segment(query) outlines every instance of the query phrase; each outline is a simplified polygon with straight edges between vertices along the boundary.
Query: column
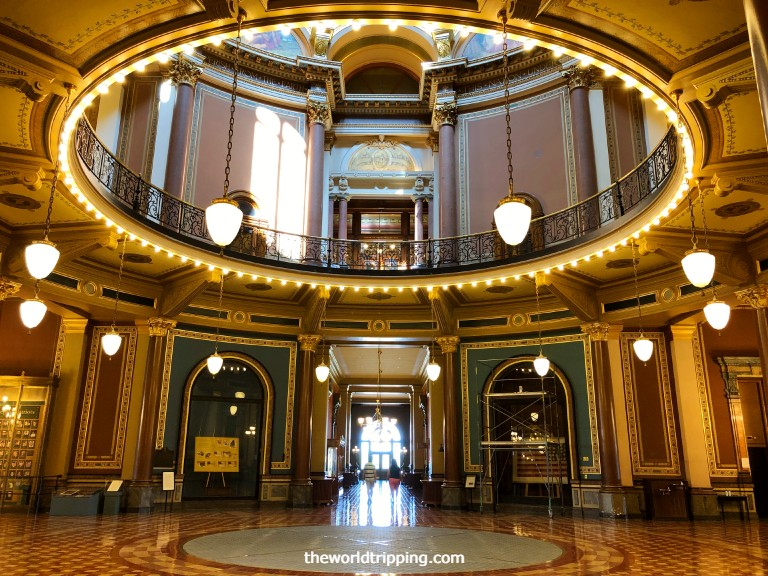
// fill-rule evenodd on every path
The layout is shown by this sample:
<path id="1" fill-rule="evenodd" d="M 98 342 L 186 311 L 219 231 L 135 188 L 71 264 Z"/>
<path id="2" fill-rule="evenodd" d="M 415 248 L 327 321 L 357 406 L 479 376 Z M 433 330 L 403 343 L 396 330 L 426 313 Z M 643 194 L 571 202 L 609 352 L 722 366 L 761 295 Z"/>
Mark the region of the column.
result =
<path id="1" fill-rule="evenodd" d="M 423 228 L 423 197 L 421 194 L 417 194 L 411 197 L 415 205 L 414 226 L 414 234 L 413 239 L 417 242 L 423 241 L 424 237 Z"/>
<path id="2" fill-rule="evenodd" d="M 458 382 L 454 368 L 459 336 L 442 336 L 435 339 L 442 352 L 443 385 L 444 395 L 444 454 L 445 468 L 444 481 L 442 485 L 442 508 L 460 508 L 463 504 L 463 485 L 461 459 L 463 453 L 460 430 Z"/>
<path id="3" fill-rule="evenodd" d="M 439 196 L 440 226 L 437 236 L 441 238 L 453 237 L 458 235 L 457 189 L 456 184 L 455 149 L 455 125 L 457 121 L 457 108 L 455 103 L 444 103 L 435 105 L 433 115 L 433 128 L 438 131 L 439 141 Z"/>
<path id="4" fill-rule="evenodd" d="M 594 68 L 575 66 L 564 71 L 563 76 L 567 79 L 570 92 L 571 112 L 571 117 L 576 159 L 576 176 L 578 200 L 581 201 L 597 193 L 597 172 L 595 160 L 595 153 L 589 104 L 589 88 L 594 85 Z"/>
<path id="5" fill-rule="evenodd" d="M 756 78 L 756 82 L 761 105 L 764 129 L 767 143 L 768 141 L 768 4 L 763 0 L 744 0 L 744 7 Z"/>
<path id="6" fill-rule="evenodd" d="M 340 193 L 336 195 L 339 203 L 339 223 L 338 234 L 337 236 L 339 240 L 347 240 L 348 201 L 350 196 L 348 193 Z"/>
<path id="7" fill-rule="evenodd" d="M 707 517 L 715 517 L 719 514 L 716 495 L 712 489 L 708 462 L 704 415 L 702 411 L 699 387 L 706 385 L 698 379 L 699 374 L 703 375 L 703 366 L 696 367 L 695 347 L 699 345 L 697 337 L 698 325 L 671 325 L 672 341 L 670 345 L 678 410 L 685 474 L 691 490 L 691 507 L 694 518 Z"/>
<path id="8" fill-rule="evenodd" d="M 307 171 L 307 194 L 306 235 L 316 237 L 322 237 L 322 226 L 324 182 L 324 149 L 326 125 L 330 123 L 330 109 L 327 103 L 312 100 L 308 100 L 307 111 L 307 116 L 309 127 L 309 139 L 307 155 L 308 160 Z"/>
<path id="9" fill-rule="evenodd" d="M 195 86 L 201 70 L 185 60 L 180 53 L 177 61 L 173 62 L 170 67 L 170 78 L 176 86 L 176 96 L 171 124 L 169 145 L 164 184 L 165 191 L 180 200 L 183 196 L 193 119 L 194 96 Z"/>
<path id="10" fill-rule="evenodd" d="M 328 193 L 328 203 L 327 226 L 327 230 L 326 237 L 330 238 L 334 238 L 333 230 L 334 232 L 334 221 L 336 194 L 333 193 L 334 186 L 333 178 L 329 176 Z"/>
<path id="11" fill-rule="evenodd" d="M 312 427 L 314 364 L 317 347 L 321 340 L 321 336 L 314 334 L 303 334 L 298 336 L 300 348 L 299 373 L 298 387 L 296 396 L 297 400 L 297 409 L 296 426 L 294 433 L 294 473 L 291 483 L 290 506 L 295 507 L 312 507 L 312 483 L 310 479 L 310 468 Z"/>
<path id="12" fill-rule="evenodd" d="M 169 330 L 175 327 L 176 321 L 161 317 L 153 317 L 146 320 L 149 336 L 148 355 L 144 375 L 144 383 L 141 399 L 135 456 L 131 482 L 129 489 L 128 506 L 131 510 L 151 510 L 154 504 L 153 467 L 153 460 L 156 443 L 157 422 L 165 358 L 166 338 Z"/>
<path id="13" fill-rule="evenodd" d="M 757 316 L 759 340 L 757 344 L 759 352 L 761 366 L 763 398 L 768 399 L 768 356 L 768 285 L 764 284 L 760 284 L 753 287 L 737 292 L 736 295 L 740 301 L 751 306 L 756 312 Z"/>
<path id="14" fill-rule="evenodd" d="M 625 517 L 631 515 L 639 515 L 640 509 L 639 498 L 625 489 L 623 484 L 631 484 L 631 478 L 623 483 L 619 449 L 617 439 L 617 420 L 614 396 L 615 387 L 613 381 L 610 358 L 609 341 L 611 337 L 615 340 L 620 332 L 620 327 L 616 327 L 604 322 L 596 322 L 580 326 L 582 331 L 588 335 L 592 361 L 592 368 L 595 388 L 601 476 L 600 503 L 600 516 Z"/>

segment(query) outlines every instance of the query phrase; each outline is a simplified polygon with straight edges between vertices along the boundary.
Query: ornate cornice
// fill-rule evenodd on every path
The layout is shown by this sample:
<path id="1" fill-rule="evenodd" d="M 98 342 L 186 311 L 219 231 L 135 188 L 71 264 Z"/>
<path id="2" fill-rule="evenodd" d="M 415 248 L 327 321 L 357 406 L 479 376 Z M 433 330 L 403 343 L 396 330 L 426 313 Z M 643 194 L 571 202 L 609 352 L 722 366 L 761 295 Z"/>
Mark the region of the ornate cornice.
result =
<path id="1" fill-rule="evenodd" d="M 175 85 L 186 84 L 194 87 L 198 79 L 202 72 L 200 68 L 187 61 L 180 55 L 178 59 L 170 64 L 169 77 Z"/>
<path id="2" fill-rule="evenodd" d="M 460 340 L 458 336 L 440 336 L 436 338 L 436 343 L 440 346 L 442 354 L 455 353 Z"/>
<path id="3" fill-rule="evenodd" d="M 576 88 L 590 88 L 596 84 L 594 67 L 589 66 L 585 67 L 577 66 L 572 66 L 562 72 L 563 77 L 567 80 L 569 89 L 572 90 Z"/>
<path id="4" fill-rule="evenodd" d="M 764 308 L 768 308 L 768 285 L 758 284 L 759 285 L 742 290 L 736 292 L 737 299 L 742 302 L 751 306 L 756 309 Z"/>
<path id="5" fill-rule="evenodd" d="M 447 124 L 455 126 L 457 122 L 458 113 L 456 103 L 440 103 L 435 105 L 433 113 L 433 125 L 438 127 Z"/>
<path id="6" fill-rule="evenodd" d="M 316 353 L 318 344 L 321 342 L 321 336 L 316 334 L 302 334 L 298 336 L 298 341 L 300 345 L 300 351 L 305 352 L 309 352 Z"/>

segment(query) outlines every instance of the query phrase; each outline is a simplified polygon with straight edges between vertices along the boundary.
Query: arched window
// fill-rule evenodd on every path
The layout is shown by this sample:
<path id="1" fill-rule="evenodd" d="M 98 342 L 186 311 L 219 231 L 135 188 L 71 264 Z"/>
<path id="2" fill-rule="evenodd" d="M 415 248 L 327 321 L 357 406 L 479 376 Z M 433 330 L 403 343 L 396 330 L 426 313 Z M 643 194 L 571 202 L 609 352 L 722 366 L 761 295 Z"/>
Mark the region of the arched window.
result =
<path id="1" fill-rule="evenodd" d="M 401 466 L 400 459 L 402 446 L 400 429 L 389 420 L 381 423 L 373 422 L 363 427 L 361 438 L 361 448 L 362 464 L 368 462 L 369 456 L 377 470 L 384 470 L 389 468 L 392 458 Z"/>

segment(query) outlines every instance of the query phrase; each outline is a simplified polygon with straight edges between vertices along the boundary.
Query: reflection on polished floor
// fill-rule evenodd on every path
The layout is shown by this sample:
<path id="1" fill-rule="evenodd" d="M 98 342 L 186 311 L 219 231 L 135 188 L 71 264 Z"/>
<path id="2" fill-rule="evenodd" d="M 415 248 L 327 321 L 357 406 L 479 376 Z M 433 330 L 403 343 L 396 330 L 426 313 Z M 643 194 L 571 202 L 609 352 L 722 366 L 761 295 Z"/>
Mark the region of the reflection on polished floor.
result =
<path id="1" fill-rule="evenodd" d="M 663 576 L 725 574 L 739 576 L 768 575 L 768 524 L 760 521 L 676 521 L 614 520 L 557 515 L 551 520 L 543 509 L 541 514 L 446 511 L 423 508 L 405 488 L 396 499 L 391 498 L 387 484 L 379 481 L 368 499 L 364 483 L 354 487 L 340 496 L 337 504 L 312 510 L 215 506 L 211 509 L 188 509 L 139 515 L 128 513 L 117 516 L 69 517 L 6 511 L 0 513 L 0 548 L 3 552 L 4 575 L 129 575 L 292 574 L 300 572 L 297 568 L 261 569 L 199 559 L 185 552 L 184 544 L 200 537 L 227 532 L 265 528 L 307 526 L 432 527 L 491 532 L 529 537 L 559 546 L 563 553 L 552 562 L 516 569 L 497 570 L 487 574 L 566 574 L 570 575 L 623 574 Z M 456 564 L 455 574 L 471 572 Z M 314 571 L 310 565 L 302 574 Z"/>

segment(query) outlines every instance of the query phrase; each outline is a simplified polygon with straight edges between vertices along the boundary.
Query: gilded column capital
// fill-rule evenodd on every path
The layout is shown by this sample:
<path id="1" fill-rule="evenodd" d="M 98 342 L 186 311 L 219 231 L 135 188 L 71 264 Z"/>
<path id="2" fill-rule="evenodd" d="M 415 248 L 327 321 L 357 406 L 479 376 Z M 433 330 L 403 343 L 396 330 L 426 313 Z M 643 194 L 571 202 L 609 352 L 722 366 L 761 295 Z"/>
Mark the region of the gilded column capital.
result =
<path id="1" fill-rule="evenodd" d="M 692 325 L 671 325 L 670 330 L 672 337 L 673 341 L 680 341 L 682 340 L 691 341 L 696 333 L 698 328 L 696 324 Z"/>
<path id="2" fill-rule="evenodd" d="M 169 73 L 169 77 L 175 85 L 186 84 L 194 87 L 202 71 L 201 69 L 186 60 L 180 55 L 178 59 L 170 64 Z"/>
<path id="3" fill-rule="evenodd" d="M 457 122 L 457 117 L 458 113 L 456 104 L 452 102 L 438 103 L 434 106 L 433 115 L 433 126 L 437 126 L 437 127 L 448 124 L 448 125 L 455 126 Z"/>
<path id="4" fill-rule="evenodd" d="M 309 352 L 316 353 L 318 344 L 321 342 L 321 336 L 316 334 L 299 334 L 298 339 L 300 346 L 300 350 L 303 352 Z"/>
<path id="5" fill-rule="evenodd" d="M 591 322 L 593 323 L 581 324 L 581 332 L 588 335 L 590 342 L 605 341 L 618 339 L 619 335 L 623 329 L 623 325 L 613 325 L 606 322 Z"/>
<path id="6" fill-rule="evenodd" d="M 440 336 L 435 339 L 437 344 L 439 345 L 443 354 L 454 353 L 456 352 L 460 339 L 458 336 Z"/>
<path id="7" fill-rule="evenodd" d="M 438 61 L 450 59 L 453 45 L 453 31 L 448 29 L 438 29 L 432 32 L 433 41 L 438 55 Z"/>
<path id="8" fill-rule="evenodd" d="M 759 285 L 735 292 L 739 301 L 749 305 L 755 309 L 768 308 L 768 285 L 762 284 L 757 284 Z"/>
<path id="9" fill-rule="evenodd" d="M 590 88 L 596 84 L 594 67 L 588 66 L 584 67 L 578 66 L 572 66 L 562 72 L 563 77 L 567 80 L 569 89 L 572 90 L 576 88 Z"/>
<path id="10" fill-rule="evenodd" d="M 167 335 L 168 331 L 176 327 L 177 321 L 163 317 L 152 317 L 147 319 L 147 323 L 150 336 L 154 336 L 163 337 Z"/>
<path id="11" fill-rule="evenodd" d="M 327 102 L 320 102 L 309 100 L 307 104 L 307 115 L 309 124 L 317 123 L 326 126 L 330 125 L 331 119 L 331 115 L 330 108 Z"/>
<path id="12" fill-rule="evenodd" d="M 3 277 L 0 277 L 0 302 L 8 297 L 18 293 L 21 287 L 21 283 L 15 282 Z"/>

